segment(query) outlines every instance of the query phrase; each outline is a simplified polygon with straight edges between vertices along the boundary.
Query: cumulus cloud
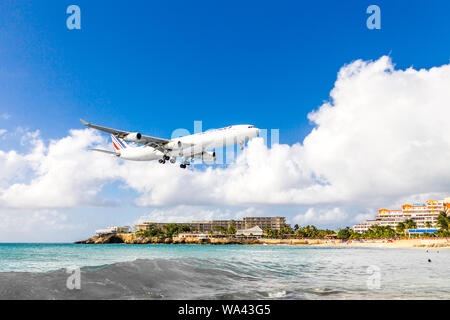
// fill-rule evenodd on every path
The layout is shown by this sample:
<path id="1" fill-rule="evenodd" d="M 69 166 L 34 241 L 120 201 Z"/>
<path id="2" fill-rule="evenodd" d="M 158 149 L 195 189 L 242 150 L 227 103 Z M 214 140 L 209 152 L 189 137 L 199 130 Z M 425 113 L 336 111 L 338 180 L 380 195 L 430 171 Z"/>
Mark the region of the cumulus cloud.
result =
<path id="1" fill-rule="evenodd" d="M 100 144 L 104 141 L 100 135 L 89 130 L 72 130 L 68 136 L 59 140 L 54 140 L 46 145 L 39 137 L 39 133 L 29 133 L 27 142 L 34 147 L 27 153 L 20 154 L 13 150 L 8 152 L 0 151 L 0 206 L 11 208 L 49 208 L 103 205 L 102 200 L 96 197 L 101 190 L 103 185 L 110 180 L 117 178 L 117 162 L 110 158 L 88 151 L 88 147 L 94 144 Z"/>
<path id="2" fill-rule="evenodd" d="M 448 161 L 450 157 L 450 136 L 447 122 L 450 115 L 450 65 L 420 70 L 413 69 L 397 70 L 388 56 L 374 61 L 356 61 L 343 67 L 340 71 L 329 101 L 308 115 L 315 127 L 302 143 L 291 145 L 277 145 L 270 149 L 266 148 L 260 139 L 254 139 L 236 163 L 225 169 L 208 169 L 202 172 L 185 171 L 181 173 L 163 168 L 160 174 L 170 178 L 168 184 L 160 186 L 161 177 L 153 171 L 147 171 L 142 178 L 128 176 L 127 183 L 142 194 L 137 203 L 141 205 L 194 204 L 248 205 L 261 204 L 290 204 L 307 205 L 334 204 L 342 205 L 353 204 L 372 206 L 390 203 L 404 197 L 428 193 L 446 193 L 450 186 L 450 173 Z"/>
<path id="3" fill-rule="evenodd" d="M 262 139 L 253 139 L 234 163 L 225 168 L 183 170 L 175 165 L 143 162 L 124 162 L 115 158 L 87 151 L 89 147 L 106 144 L 104 136 L 89 129 L 71 131 L 67 137 L 45 144 L 36 132 L 25 140 L 33 142 L 33 149 L 26 153 L 0 151 L 0 207 L 17 208 L 66 208 L 84 206 L 106 205 L 109 201 L 100 197 L 103 186 L 114 181 L 120 181 L 125 187 L 137 192 L 136 205 L 146 207 L 160 207 L 148 214 L 153 221 L 185 218 L 190 219 L 233 216 L 238 210 L 227 211 L 226 207 L 268 207 L 276 205 L 304 206 L 306 212 L 296 215 L 294 221 L 304 223 L 325 223 L 366 217 L 381 206 L 388 206 L 409 199 L 425 200 L 429 195 L 445 197 L 450 189 L 450 139 L 448 123 L 450 116 L 450 65 L 418 70 L 412 68 L 397 70 L 389 57 L 382 57 L 375 61 L 355 61 L 341 68 L 329 100 L 307 116 L 315 127 L 304 140 L 291 146 L 278 144 L 269 149 L 264 144 Z M 224 210 L 204 209 L 221 206 Z"/>
<path id="4" fill-rule="evenodd" d="M 261 211 L 252 207 L 239 210 L 232 210 L 228 208 L 209 208 L 201 206 L 194 206 L 180 205 L 169 208 L 157 208 L 145 215 L 138 218 L 134 223 L 140 223 L 149 221 L 154 222 L 189 222 L 197 220 L 228 220 L 232 219 L 235 220 L 240 219 L 246 216 L 253 216 L 261 213 Z"/>

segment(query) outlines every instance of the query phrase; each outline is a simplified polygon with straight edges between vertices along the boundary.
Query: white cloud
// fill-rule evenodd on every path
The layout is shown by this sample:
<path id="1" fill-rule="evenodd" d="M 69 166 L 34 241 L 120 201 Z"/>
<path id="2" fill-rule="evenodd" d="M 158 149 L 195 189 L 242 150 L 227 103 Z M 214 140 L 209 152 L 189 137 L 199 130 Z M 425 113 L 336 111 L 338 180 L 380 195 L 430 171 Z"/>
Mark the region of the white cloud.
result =
<path id="1" fill-rule="evenodd" d="M 43 209 L 37 210 L 4 210 L 0 210 L 0 241 L 11 242 L 50 241 L 61 232 L 66 232 L 74 228 L 75 226 L 66 223 L 67 219 L 67 215 L 54 210 Z"/>
<path id="2" fill-rule="evenodd" d="M 52 141 L 46 146 L 36 133 L 30 134 L 28 142 L 34 147 L 28 154 L 19 154 L 14 151 L 4 152 L 0 150 L 0 188 L 0 206 L 12 208 L 49 208 L 102 205 L 102 201 L 96 197 L 105 183 L 117 178 L 118 163 L 114 159 L 86 150 L 90 145 L 103 143 L 103 139 L 97 134 L 89 130 L 72 130 L 68 136 L 59 140 Z M 28 172 L 25 179 L 23 172 Z"/>
<path id="3" fill-rule="evenodd" d="M 169 220 L 183 217 L 187 219 L 220 218 L 221 214 L 232 216 L 236 210 L 227 212 L 225 207 L 269 207 L 273 205 L 299 205 L 311 208 L 304 213 L 296 216 L 296 221 L 338 222 L 367 216 L 380 207 L 400 204 L 404 200 L 415 199 L 423 201 L 430 196 L 443 198 L 450 189 L 450 138 L 448 123 L 450 116 L 450 64 L 428 70 L 397 70 L 387 56 L 374 61 L 357 61 L 342 67 L 329 100 L 308 116 L 315 127 L 302 143 L 291 145 L 276 145 L 268 149 L 260 138 L 252 140 L 237 162 L 225 168 L 215 168 L 184 170 L 175 165 L 143 162 L 124 162 L 112 157 L 87 151 L 88 147 L 105 144 L 105 138 L 91 130 L 72 130 L 68 136 L 45 144 L 37 132 L 31 133 L 24 141 L 32 141 L 34 148 L 28 153 L 20 154 L 14 151 L 0 151 L 0 207 L 27 208 L 51 208 L 105 205 L 105 200 L 100 195 L 103 185 L 113 181 L 122 181 L 125 186 L 140 194 L 135 201 L 139 206 L 160 206 L 150 213 L 148 218 Z M 201 207 L 223 206 L 224 210 L 206 209 Z"/>
<path id="4" fill-rule="evenodd" d="M 322 209 L 310 208 L 303 214 L 299 214 L 293 217 L 292 221 L 297 224 L 302 225 L 316 224 L 317 225 L 326 225 L 340 223 L 344 222 L 349 215 L 340 208 L 336 207 L 331 209 Z"/>
<path id="5" fill-rule="evenodd" d="M 321 204 L 356 204 L 370 207 L 389 204 L 403 197 L 427 193 L 446 193 L 450 188 L 450 173 L 448 160 L 450 156 L 450 136 L 447 122 L 450 115 L 450 64 L 428 70 L 396 70 L 389 57 L 383 57 L 378 60 L 367 62 L 358 60 L 342 68 L 331 94 L 331 101 L 324 104 L 308 116 L 316 126 L 303 142 L 292 146 L 278 145 L 268 150 L 258 138 L 250 142 L 248 148 L 235 164 L 225 169 L 209 169 L 203 172 L 179 172 L 168 167 L 146 171 L 140 180 L 137 173 L 124 176 L 127 183 L 143 195 L 137 200 L 140 205 L 207 204 L 233 205 L 282 204 L 316 205 Z M 165 176 L 167 183 L 160 185 Z"/>
<path id="6" fill-rule="evenodd" d="M 11 116 L 11 115 L 7 113 L 2 113 L 0 116 L 2 119 L 7 120 L 12 117 Z"/>

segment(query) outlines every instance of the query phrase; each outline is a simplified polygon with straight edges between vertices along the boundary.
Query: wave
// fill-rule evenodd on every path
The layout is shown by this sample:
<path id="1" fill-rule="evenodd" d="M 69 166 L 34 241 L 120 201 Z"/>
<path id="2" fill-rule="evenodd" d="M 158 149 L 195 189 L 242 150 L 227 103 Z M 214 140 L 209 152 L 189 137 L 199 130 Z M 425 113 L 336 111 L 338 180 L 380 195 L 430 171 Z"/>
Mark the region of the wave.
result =
<path id="1" fill-rule="evenodd" d="M 128 262 L 120 262 L 102 266 L 79 268 L 79 289 L 77 289 L 75 274 L 64 269 L 51 272 L 38 273 L 24 272 L 6 272 L 0 273 L 0 299 L 152 299 L 285 299 L 300 298 L 298 292 L 290 289 L 288 281 L 284 284 L 278 280 L 274 281 L 274 276 L 273 270 L 261 268 L 252 268 L 248 265 L 235 262 L 224 263 L 223 260 L 187 258 L 183 259 L 140 259 Z M 274 275 L 280 277 L 279 273 Z"/>

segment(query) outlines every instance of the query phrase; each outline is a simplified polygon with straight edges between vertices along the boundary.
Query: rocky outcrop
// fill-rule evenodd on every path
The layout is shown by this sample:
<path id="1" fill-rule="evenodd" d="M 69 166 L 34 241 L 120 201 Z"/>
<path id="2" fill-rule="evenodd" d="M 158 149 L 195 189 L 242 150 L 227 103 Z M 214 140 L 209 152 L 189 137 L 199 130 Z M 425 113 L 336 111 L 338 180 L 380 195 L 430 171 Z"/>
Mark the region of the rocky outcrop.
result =
<path id="1" fill-rule="evenodd" d="M 115 243 L 138 244 L 207 244 L 212 245 L 235 244 L 262 244 L 261 240 L 253 239 L 218 238 L 213 238 L 201 239 L 192 237 L 184 238 L 172 237 L 174 238 L 165 238 L 151 237 L 137 236 L 134 234 L 110 234 L 106 235 L 95 236 L 86 240 L 82 241 L 74 242 L 77 244 L 111 244 Z"/>

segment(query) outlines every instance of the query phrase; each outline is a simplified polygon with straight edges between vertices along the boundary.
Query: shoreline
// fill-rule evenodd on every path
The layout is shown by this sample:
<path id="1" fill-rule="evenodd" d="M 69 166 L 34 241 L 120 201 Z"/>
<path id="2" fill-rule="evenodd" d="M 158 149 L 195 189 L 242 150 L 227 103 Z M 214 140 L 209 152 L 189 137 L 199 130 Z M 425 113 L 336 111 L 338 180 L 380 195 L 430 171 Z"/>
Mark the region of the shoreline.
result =
<path id="1" fill-rule="evenodd" d="M 86 240 L 75 242 L 75 244 L 169 244 L 186 244 L 209 245 L 298 245 L 309 246 L 332 247 L 363 247 L 386 248 L 405 248 L 450 249 L 450 238 L 430 238 L 408 239 L 391 240 L 385 239 L 353 240 L 325 239 L 269 239 L 265 238 L 257 239 L 217 238 L 197 239 L 199 238 L 181 238 L 177 237 L 169 238 L 145 237 L 139 237 L 134 234 L 122 234 L 118 233 L 92 237 Z"/>

